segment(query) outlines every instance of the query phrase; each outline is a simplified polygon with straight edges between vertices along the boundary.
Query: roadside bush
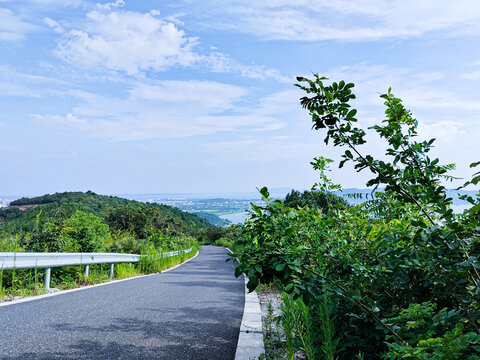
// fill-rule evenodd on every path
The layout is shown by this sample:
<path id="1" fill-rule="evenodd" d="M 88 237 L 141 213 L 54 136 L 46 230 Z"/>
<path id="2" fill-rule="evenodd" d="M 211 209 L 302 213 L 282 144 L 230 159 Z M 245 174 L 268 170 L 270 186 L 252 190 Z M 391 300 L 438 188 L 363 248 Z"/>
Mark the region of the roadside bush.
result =
<path id="1" fill-rule="evenodd" d="M 299 78 L 299 87 L 308 94 L 300 102 L 311 114 L 314 129 L 326 132 L 325 142 L 346 148 L 340 167 L 351 161 L 358 171 L 369 169 L 373 176 L 366 186 L 384 186 L 384 193 L 367 203 L 345 209 L 329 207 L 328 216 L 308 207 L 294 209 L 286 206 L 282 201 L 270 199 L 267 188 L 260 189 L 266 206 L 253 206 L 250 217 L 243 226 L 237 239 L 236 255 L 240 261 L 235 274 L 245 273 L 249 278 L 248 289 L 278 280 L 293 300 L 300 299 L 309 308 L 319 309 L 329 298 L 335 315 L 329 317 L 334 323 L 334 331 L 329 331 L 337 338 L 328 340 L 339 345 L 334 354 L 322 355 L 322 349 L 328 347 L 325 338 L 314 343 L 318 358 L 352 359 L 358 356 L 364 359 L 475 359 L 480 358 L 479 318 L 480 314 L 480 264 L 479 259 L 480 221 L 480 192 L 476 199 L 468 198 L 473 207 L 462 215 L 455 215 L 451 209 L 452 199 L 448 197 L 442 182 L 452 179 L 447 173 L 455 166 L 440 164 L 438 159 L 430 159 L 428 154 L 435 140 L 415 141 L 418 122 L 390 91 L 382 96 L 386 104 L 385 121 L 371 128 L 387 143 L 386 160 L 379 160 L 361 151 L 367 133 L 356 125 L 356 110 L 350 108 L 349 100 L 356 98 L 351 90 L 353 84 L 340 83 L 324 84 L 325 79 L 317 76 L 312 80 Z M 317 189 L 326 193 L 336 187 L 324 176 L 330 162 L 321 157 L 313 162 L 321 177 Z M 320 311 L 310 312 L 313 322 L 325 329 Z M 477 184 L 480 180 L 477 175 L 470 183 Z"/>

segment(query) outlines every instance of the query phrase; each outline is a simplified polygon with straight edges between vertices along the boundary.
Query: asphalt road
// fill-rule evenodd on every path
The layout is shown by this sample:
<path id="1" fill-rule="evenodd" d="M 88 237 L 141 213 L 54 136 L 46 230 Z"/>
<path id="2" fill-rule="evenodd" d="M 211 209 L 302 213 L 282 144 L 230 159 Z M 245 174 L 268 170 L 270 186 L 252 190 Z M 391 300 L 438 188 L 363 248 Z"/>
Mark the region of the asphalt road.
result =
<path id="1" fill-rule="evenodd" d="M 223 248 L 206 246 L 195 259 L 169 272 L 126 281 L 23 303 L 0 307 L 0 358 L 12 360 L 39 359 L 191 359 L 208 360 L 219 359 L 226 360 L 234 358 L 244 304 L 244 290 L 243 279 L 235 279 L 232 262 L 225 263 L 227 251 Z"/>

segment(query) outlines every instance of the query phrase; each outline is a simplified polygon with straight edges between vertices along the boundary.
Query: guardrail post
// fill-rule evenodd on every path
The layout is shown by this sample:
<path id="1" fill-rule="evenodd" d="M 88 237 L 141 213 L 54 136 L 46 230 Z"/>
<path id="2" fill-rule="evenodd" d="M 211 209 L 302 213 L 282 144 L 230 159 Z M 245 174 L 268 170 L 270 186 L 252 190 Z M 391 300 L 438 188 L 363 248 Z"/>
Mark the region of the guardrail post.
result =
<path id="1" fill-rule="evenodd" d="M 84 276 L 86 278 L 88 278 L 89 274 L 89 265 L 85 265 Z"/>
<path id="2" fill-rule="evenodd" d="M 52 268 L 47 268 L 45 269 L 44 278 L 44 285 L 45 289 L 49 290 L 50 288 L 51 269 Z"/>
<path id="3" fill-rule="evenodd" d="M 114 273 L 114 264 L 113 262 L 110 266 L 110 279 L 113 279 Z"/>

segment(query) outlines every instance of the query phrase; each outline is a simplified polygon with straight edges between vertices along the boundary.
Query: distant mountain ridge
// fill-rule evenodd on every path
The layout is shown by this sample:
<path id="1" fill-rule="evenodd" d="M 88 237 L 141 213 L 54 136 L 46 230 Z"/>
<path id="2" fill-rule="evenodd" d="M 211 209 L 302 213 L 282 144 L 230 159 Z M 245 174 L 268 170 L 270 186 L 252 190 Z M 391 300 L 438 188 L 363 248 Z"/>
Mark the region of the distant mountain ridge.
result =
<path id="1" fill-rule="evenodd" d="M 148 194 L 119 194 L 115 196 L 142 201 L 158 199 L 156 200 L 179 199 L 220 199 L 226 200 L 231 199 L 254 200 L 260 200 L 261 196 L 259 192 L 240 192 L 236 193 L 170 193 Z M 367 200 L 372 192 L 372 189 L 358 188 L 346 188 L 341 192 L 337 191 L 336 194 L 340 196 L 346 196 L 346 200 L 352 203 L 358 203 Z M 449 196 L 453 198 L 454 205 L 463 205 L 468 203 L 458 198 L 457 194 L 474 196 L 479 192 L 474 190 L 462 190 L 448 189 L 447 191 Z M 270 196 L 273 198 L 282 199 L 293 189 L 288 187 L 283 187 L 281 188 L 269 188 Z M 352 194 L 363 194 L 363 199 L 355 199 L 347 195 Z M 309 189 L 294 189 L 302 192 Z M 382 189 L 378 189 L 377 191 L 382 191 Z"/>

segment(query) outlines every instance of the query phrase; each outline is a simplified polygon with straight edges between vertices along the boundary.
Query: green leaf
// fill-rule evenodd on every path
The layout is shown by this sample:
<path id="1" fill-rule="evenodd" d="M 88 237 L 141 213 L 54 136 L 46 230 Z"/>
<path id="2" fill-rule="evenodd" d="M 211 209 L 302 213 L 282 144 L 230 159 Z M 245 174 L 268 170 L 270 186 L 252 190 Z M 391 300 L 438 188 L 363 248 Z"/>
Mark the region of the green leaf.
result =
<path id="1" fill-rule="evenodd" d="M 247 284 L 247 287 L 250 293 L 251 292 L 258 286 L 258 279 L 255 277 L 249 277 L 249 280 Z"/>
<path id="2" fill-rule="evenodd" d="M 281 264 L 277 264 L 275 268 L 277 272 L 278 270 L 279 272 L 283 270 L 285 267 L 285 263 L 279 263 Z"/>
<path id="3" fill-rule="evenodd" d="M 330 290 L 338 295 L 342 296 L 344 295 L 342 290 L 339 288 L 335 286 L 332 286 L 330 289 Z"/>
<path id="4" fill-rule="evenodd" d="M 349 111 L 346 117 L 347 119 L 351 119 L 356 115 L 357 111 L 356 109 L 353 109 Z"/>
<path id="5" fill-rule="evenodd" d="M 241 268 L 240 267 L 236 267 L 235 270 L 235 277 L 238 278 L 243 272 Z"/>
<path id="6" fill-rule="evenodd" d="M 268 188 L 266 187 L 262 187 L 259 191 L 262 196 L 266 198 L 270 197 L 269 196 Z"/>

